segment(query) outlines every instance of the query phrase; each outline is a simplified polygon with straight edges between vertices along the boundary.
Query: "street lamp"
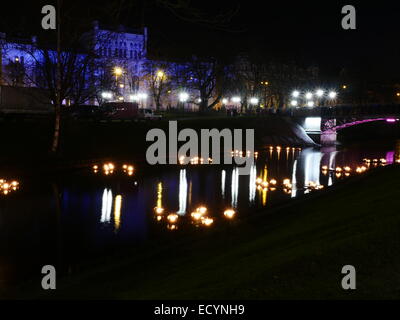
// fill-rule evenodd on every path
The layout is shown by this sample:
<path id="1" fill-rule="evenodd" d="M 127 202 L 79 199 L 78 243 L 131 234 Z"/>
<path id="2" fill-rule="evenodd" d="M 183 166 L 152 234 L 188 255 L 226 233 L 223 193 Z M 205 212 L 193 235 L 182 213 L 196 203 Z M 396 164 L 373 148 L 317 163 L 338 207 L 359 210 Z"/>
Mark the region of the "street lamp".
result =
<path id="1" fill-rule="evenodd" d="M 308 100 L 312 99 L 313 95 L 311 92 L 307 92 L 305 96 L 307 100 Z"/>
<path id="2" fill-rule="evenodd" d="M 253 105 L 257 105 L 259 103 L 259 99 L 254 97 L 250 99 L 250 103 Z"/>
<path id="3" fill-rule="evenodd" d="M 165 73 L 161 70 L 160 69 L 157 73 L 157 78 L 159 79 L 163 79 L 165 75 Z"/>
<path id="4" fill-rule="evenodd" d="M 337 95 L 337 93 L 333 91 L 331 91 L 330 93 L 329 91 L 328 97 L 331 99 L 335 99 Z"/>
<path id="5" fill-rule="evenodd" d="M 115 67 L 114 69 L 114 73 L 116 77 L 120 76 L 124 73 L 123 72 L 122 68 L 119 67 Z"/>
<path id="6" fill-rule="evenodd" d="M 299 91 L 295 90 L 294 92 L 293 90 L 292 96 L 295 98 L 299 97 L 300 93 Z"/>
<path id="7" fill-rule="evenodd" d="M 298 105 L 298 104 L 297 100 L 292 100 L 291 102 L 291 106 L 295 106 L 294 107 Z"/>
<path id="8" fill-rule="evenodd" d="M 148 96 L 146 93 L 138 93 L 138 98 L 142 100 L 146 100 Z"/>
<path id="9" fill-rule="evenodd" d="M 232 100 L 232 102 L 237 103 L 238 103 L 242 100 L 241 99 L 240 97 L 233 97 Z"/>
<path id="10" fill-rule="evenodd" d="M 312 101 L 308 101 L 307 106 L 310 107 L 314 107 L 314 102 Z"/>
<path id="11" fill-rule="evenodd" d="M 322 89 L 318 89 L 316 92 L 317 97 L 321 98 L 324 94 L 324 91 Z"/>
<path id="12" fill-rule="evenodd" d="M 189 94 L 185 92 L 183 92 L 179 94 L 179 101 L 183 103 L 187 101 L 189 98 Z"/>
<path id="13" fill-rule="evenodd" d="M 222 98 L 222 104 L 226 105 L 228 103 L 228 99 L 224 98 L 223 100 Z"/>
<path id="14" fill-rule="evenodd" d="M 103 99 L 111 99 L 112 97 L 112 93 L 108 92 L 102 92 L 101 95 Z"/>

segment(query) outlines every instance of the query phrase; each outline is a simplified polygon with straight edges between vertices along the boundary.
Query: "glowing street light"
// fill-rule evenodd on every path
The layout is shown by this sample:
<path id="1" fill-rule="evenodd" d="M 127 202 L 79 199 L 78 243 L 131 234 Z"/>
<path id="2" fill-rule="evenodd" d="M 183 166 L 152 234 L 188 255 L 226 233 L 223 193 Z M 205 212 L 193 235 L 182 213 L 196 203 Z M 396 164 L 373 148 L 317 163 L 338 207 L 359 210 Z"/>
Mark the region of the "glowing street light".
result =
<path id="1" fill-rule="evenodd" d="M 320 98 L 324 95 L 324 91 L 322 89 L 318 89 L 316 92 L 317 97 L 321 97 Z"/>
<path id="2" fill-rule="evenodd" d="M 179 94 L 179 101 L 184 103 L 185 102 L 189 99 L 189 94 L 185 92 L 183 92 Z"/>
<path id="3" fill-rule="evenodd" d="M 291 106 L 297 106 L 298 104 L 297 100 L 292 100 L 291 102 Z"/>
<path id="4" fill-rule="evenodd" d="M 337 93 L 333 91 L 331 91 L 330 93 L 329 91 L 328 97 L 331 99 L 335 99 L 337 95 Z"/>
<path id="5" fill-rule="evenodd" d="M 159 70 L 156 75 L 157 75 L 158 80 L 159 79 L 163 79 L 165 77 L 165 73 L 161 70 Z"/>
<path id="6" fill-rule="evenodd" d="M 123 69 L 119 67 L 115 67 L 114 69 L 114 73 L 116 77 L 121 76 L 123 73 Z"/>
<path id="7" fill-rule="evenodd" d="M 295 90 L 294 92 L 293 90 L 292 96 L 295 98 L 299 97 L 300 93 L 299 91 Z"/>
<path id="8" fill-rule="evenodd" d="M 313 95 L 311 92 L 307 92 L 305 96 L 307 100 L 308 98 L 308 100 L 312 99 Z"/>
<path id="9" fill-rule="evenodd" d="M 101 95 L 103 99 L 112 99 L 112 93 L 108 92 L 102 92 Z"/>
<path id="10" fill-rule="evenodd" d="M 228 103 L 228 99 L 224 98 L 223 100 L 222 98 L 222 104 L 226 105 Z"/>
<path id="11" fill-rule="evenodd" d="M 253 105 L 257 105 L 259 103 L 259 99 L 254 97 L 250 99 L 250 103 Z"/>
<path id="12" fill-rule="evenodd" d="M 232 102 L 237 103 L 238 103 L 242 100 L 241 99 L 240 97 L 233 97 L 232 100 Z"/>
<path id="13" fill-rule="evenodd" d="M 308 101 L 307 106 L 310 107 L 314 107 L 314 102 L 312 101 Z"/>

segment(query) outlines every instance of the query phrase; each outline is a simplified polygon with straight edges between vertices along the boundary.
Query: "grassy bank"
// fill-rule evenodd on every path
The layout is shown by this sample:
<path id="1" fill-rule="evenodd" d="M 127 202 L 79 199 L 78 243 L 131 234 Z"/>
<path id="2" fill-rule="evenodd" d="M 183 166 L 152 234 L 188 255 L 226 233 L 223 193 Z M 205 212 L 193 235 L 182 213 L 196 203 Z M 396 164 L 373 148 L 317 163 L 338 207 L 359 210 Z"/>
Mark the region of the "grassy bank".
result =
<path id="1" fill-rule="evenodd" d="M 24 297 L 49 298 L 112 298 L 135 299 L 225 299 L 319 299 L 391 299 L 400 297 L 399 251 L 400 247 L 399 229 L 400 225 L 400 190 L 398 186 L 400 167 L 388 167 L 351 180 L 321 194 L 296 200 L 282 207 L 266 212 L 222 230 L 211 230 L 200 236 L 183 236 L 177 234 L 167 241 L 153 242 L 123 255 L 115 255 L 112 259 L 59 280 L 56 291 L 48 293 L 39 290 L 31 292 L 23 287 Z M 341 289 L 342 267 L 349 264 L 354 265 L 357 271 L 357 290 L 349 292 Z"/>

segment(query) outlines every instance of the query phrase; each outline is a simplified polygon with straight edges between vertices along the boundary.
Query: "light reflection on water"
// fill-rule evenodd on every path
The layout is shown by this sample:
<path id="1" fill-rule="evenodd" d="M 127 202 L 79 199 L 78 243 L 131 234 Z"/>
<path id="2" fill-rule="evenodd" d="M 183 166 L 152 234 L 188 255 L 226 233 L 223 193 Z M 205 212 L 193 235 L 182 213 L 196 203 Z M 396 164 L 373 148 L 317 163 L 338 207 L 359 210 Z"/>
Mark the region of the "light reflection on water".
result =
<path id="1" fill-rule="evenodd" d="M 384 159 L 388 165 L 400 160 L 400 142 L 394 147 L 357 147 L 341 150 L 335 148 L 305 149 L 267 147 L 265 152 L 260 152 L 256 164 L 252 166 L 248 176 L 240 176 L 237 168 L 208 165 L 194 165 L 165 167 L 161 170 L 135 168 L 132 175 L 128 169 L 119 171 L 119 166 L 116 162 L 113 173 L 103 171 L 101 165 L 97 164 L 97 169 L 89 168 L 86 172 L 65 176 L 53 182 L 22 181 L 24 187 L 18 192 L 0 200 L 0 258 L 0 269 L 6 262 L 10 265 L 23 261 L 25 266 L 20 270 L 31 270 L 32 265 L 57 264 L 69 265 L 85 257 L 112 250 L 116 247 L 127 246 L 171 231 L 184 230 L 188 232 L 215 227 L 221 224 L 237 222 L 257 209 L 269 206 L 307 193 L 309 184 L 329 186 L 346 177 L 345 172 L 336 172 L 336 168 L 351 167 L 350 175 L 356 175 L 356 168 L 360 166 L 371 167 L 380 165 L 379 161 L 375 164 L 372 159 Z M 276 186 L 263 187 L 257 184 L 258 179 L 267 182 L 276 179 Z M 204 215 L 193 214 L 201 206 L 208 208 Z M 370 163 L 363 163 L 364 158 L 371 159 Z M 53 192 L 52 185 L 56 185 L 57 193 Z M 29 252 L 24 249 L 29 245 Z M 320 170 L 326 166 L 328 170 Z"/>

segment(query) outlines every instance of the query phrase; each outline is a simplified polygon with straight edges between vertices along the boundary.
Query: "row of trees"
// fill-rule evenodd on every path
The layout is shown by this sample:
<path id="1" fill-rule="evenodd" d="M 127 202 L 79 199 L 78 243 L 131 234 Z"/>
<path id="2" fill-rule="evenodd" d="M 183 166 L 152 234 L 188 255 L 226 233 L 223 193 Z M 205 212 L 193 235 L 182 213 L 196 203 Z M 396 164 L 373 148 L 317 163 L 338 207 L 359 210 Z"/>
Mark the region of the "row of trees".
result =
<path id="1" fill-rule="evenodd" d="M 294 88 L 313 84 L 318 82 L 318 69 L 314 68 L 304 69 L 300 68 L 293 63 L 279 63 L 275 61 L 256 59 L 246 56 L 241 56 L 231 62 L 222 62 L 214 58 L 194 56 L 183 64 L 150 61 L 146 63 L 144 79 L 147 80 L 151 96 L 157 109 L 161 109 L 163 98 L 172 90 L 187 90 L 192 93 L 189 102 L 198 105 L 201 112 L 214 108 L 220 104 L 224 97 L 239 96 L 241 100 L 240 105 L 242 110 L 246 110 L 252 106 L 251 101 L 254 97 L 258 101 L 257 105 L 269 108 L 284 108 L 288 105 L 289 95 Z"/>

